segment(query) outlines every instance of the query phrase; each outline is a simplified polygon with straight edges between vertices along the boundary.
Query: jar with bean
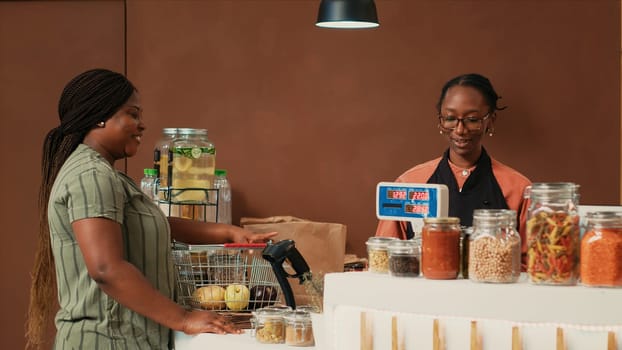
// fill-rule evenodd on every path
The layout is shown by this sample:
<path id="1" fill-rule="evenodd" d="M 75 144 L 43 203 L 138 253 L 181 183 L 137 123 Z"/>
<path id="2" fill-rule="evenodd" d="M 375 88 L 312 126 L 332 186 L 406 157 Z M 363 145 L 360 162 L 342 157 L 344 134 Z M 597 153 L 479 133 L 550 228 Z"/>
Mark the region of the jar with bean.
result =
<path id="1" fill-rule="evenodd" d="M 473 231 L 470 237 L 469 252 L 469 269 L 468 276 L 471 281 L 495 283 L 510 283 L 517 282 L 520 276 L 521 241 L 520 236 L 516 228 L 516 211 L 507 209 L 476 209 L 473 215 Z"/>
<path id="2" fill-rule="evenodd" d="M 580 279 L 582 285 L 592 287 L 613 287 L 618 288 L 622 287 L 622 213 L 610 212 L 591 212 L 586 214 L 586 231 L 581 241 L 580 256 Z"/>
<path id="3" fill-rule="evenodd" d="M 389 273 L 393 276 L 406 277 L 415 277 L 419 275 L 419 266 L 420 246 L 413 240 L 398 240 L 388 244 Z"/>
<path id="4" fill-rule="evenodd" d="M 439 217 L 437 218 L 424 218 L 424 225 L 422 231 L 422 235 L 421 270 L 424 277 L 428 279 L 456 279 L 460 270 L 460 241 L 461 231 L 458 217 Z"/>
<path id="5" fill-rule="evenodd" d="M 389 266 L 388 255 L 388 244 L 399 239 L 392 237 L 371 237 L 366 241 L 368 256 L 368 269 L 370 272 L 381 273 L 388 273 Z"/>

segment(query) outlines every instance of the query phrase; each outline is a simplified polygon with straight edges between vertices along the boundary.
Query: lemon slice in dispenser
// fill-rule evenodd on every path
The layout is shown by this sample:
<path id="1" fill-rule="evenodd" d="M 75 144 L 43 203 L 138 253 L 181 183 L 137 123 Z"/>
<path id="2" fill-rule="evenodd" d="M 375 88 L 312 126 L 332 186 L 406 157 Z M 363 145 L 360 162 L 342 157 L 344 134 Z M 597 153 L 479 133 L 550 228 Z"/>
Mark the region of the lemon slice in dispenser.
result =
<path id="1" fill-rule="evenodd" d="M 176 155 L 174 158 L 173 163 L 174 169 L 180 172 L 184 172 L 188 171 L 191 168 L 192 164 L 192 159 L 182 155 Z"/>

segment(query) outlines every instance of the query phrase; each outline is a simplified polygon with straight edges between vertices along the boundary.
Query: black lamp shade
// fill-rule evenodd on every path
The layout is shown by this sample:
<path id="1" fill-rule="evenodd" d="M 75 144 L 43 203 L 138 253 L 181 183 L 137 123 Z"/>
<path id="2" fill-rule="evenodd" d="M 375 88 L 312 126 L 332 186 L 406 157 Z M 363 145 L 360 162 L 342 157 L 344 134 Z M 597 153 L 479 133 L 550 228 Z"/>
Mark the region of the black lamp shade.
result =
<path id="1" fill-rule="evenodd" d="M 375 4 L 373 0 L 321 0 L 316 26 L 331 28 L 373 28 L 379 26 Z"/>

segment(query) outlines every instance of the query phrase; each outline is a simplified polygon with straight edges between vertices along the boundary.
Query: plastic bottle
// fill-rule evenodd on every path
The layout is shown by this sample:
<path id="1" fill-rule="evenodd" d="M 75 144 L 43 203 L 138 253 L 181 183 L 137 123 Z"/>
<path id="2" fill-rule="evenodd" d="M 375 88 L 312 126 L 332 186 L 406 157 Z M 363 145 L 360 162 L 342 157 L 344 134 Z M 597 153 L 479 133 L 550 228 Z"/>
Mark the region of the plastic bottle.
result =
<path id="1" fill-rule="evenodd" d="M 145 195 L 155 203 L 157 204 L 158 200 L 158 196 L 159 182 L 157 175 L 157 170 L 152 168 L 144 168 L 144 175 L 141 181 L 141 189 Z"/>
<path id="2" fill-rule="evenodd" d="M 227 224 L 231 224 L 232 220 L 231 215 L 231 190 L 230 185 L 226 176 L 227 173 L 225 169 L 216 169 L 215 171 L 214 188 L 218 189 L 218 215 L 217 222 Z"/>

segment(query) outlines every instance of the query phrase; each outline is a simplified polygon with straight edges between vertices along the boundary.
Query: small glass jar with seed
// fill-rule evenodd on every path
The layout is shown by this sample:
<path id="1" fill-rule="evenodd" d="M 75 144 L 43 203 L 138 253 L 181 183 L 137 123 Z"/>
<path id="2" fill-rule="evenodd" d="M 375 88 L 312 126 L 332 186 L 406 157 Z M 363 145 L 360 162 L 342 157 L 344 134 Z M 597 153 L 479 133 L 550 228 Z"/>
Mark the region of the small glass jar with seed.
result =
<path id="1" fill-rule="evenodd" d="M 521 243 L 520 236 L 516 228 L 516 211 L 505 209 L 476 209 L 473 215 L 473 231 L 470 237 L 468 271 L 469 280 L 477 282 L 500 283 L 510 283 L 517 282 L 520 276 L 520 265 Z"/>
<path id="2" fill-rule="evenodd" d="M 420 252 L 419 254 L 420 246 L 413 240 L 397 240 L 388 244 L 389 273 L 391 276 L 408 277 L 417 277 L 419 274 L 419 262 Z"/>
<path id="3" fill-rule="evenodd" d="M 368 271 L 378 273 L 388 273 L 389 268 L 388 253 L 388 243 L 396 241 L 399 239 L 392 237 L 370 237 L 366 243 L 368 255 Z"/>

